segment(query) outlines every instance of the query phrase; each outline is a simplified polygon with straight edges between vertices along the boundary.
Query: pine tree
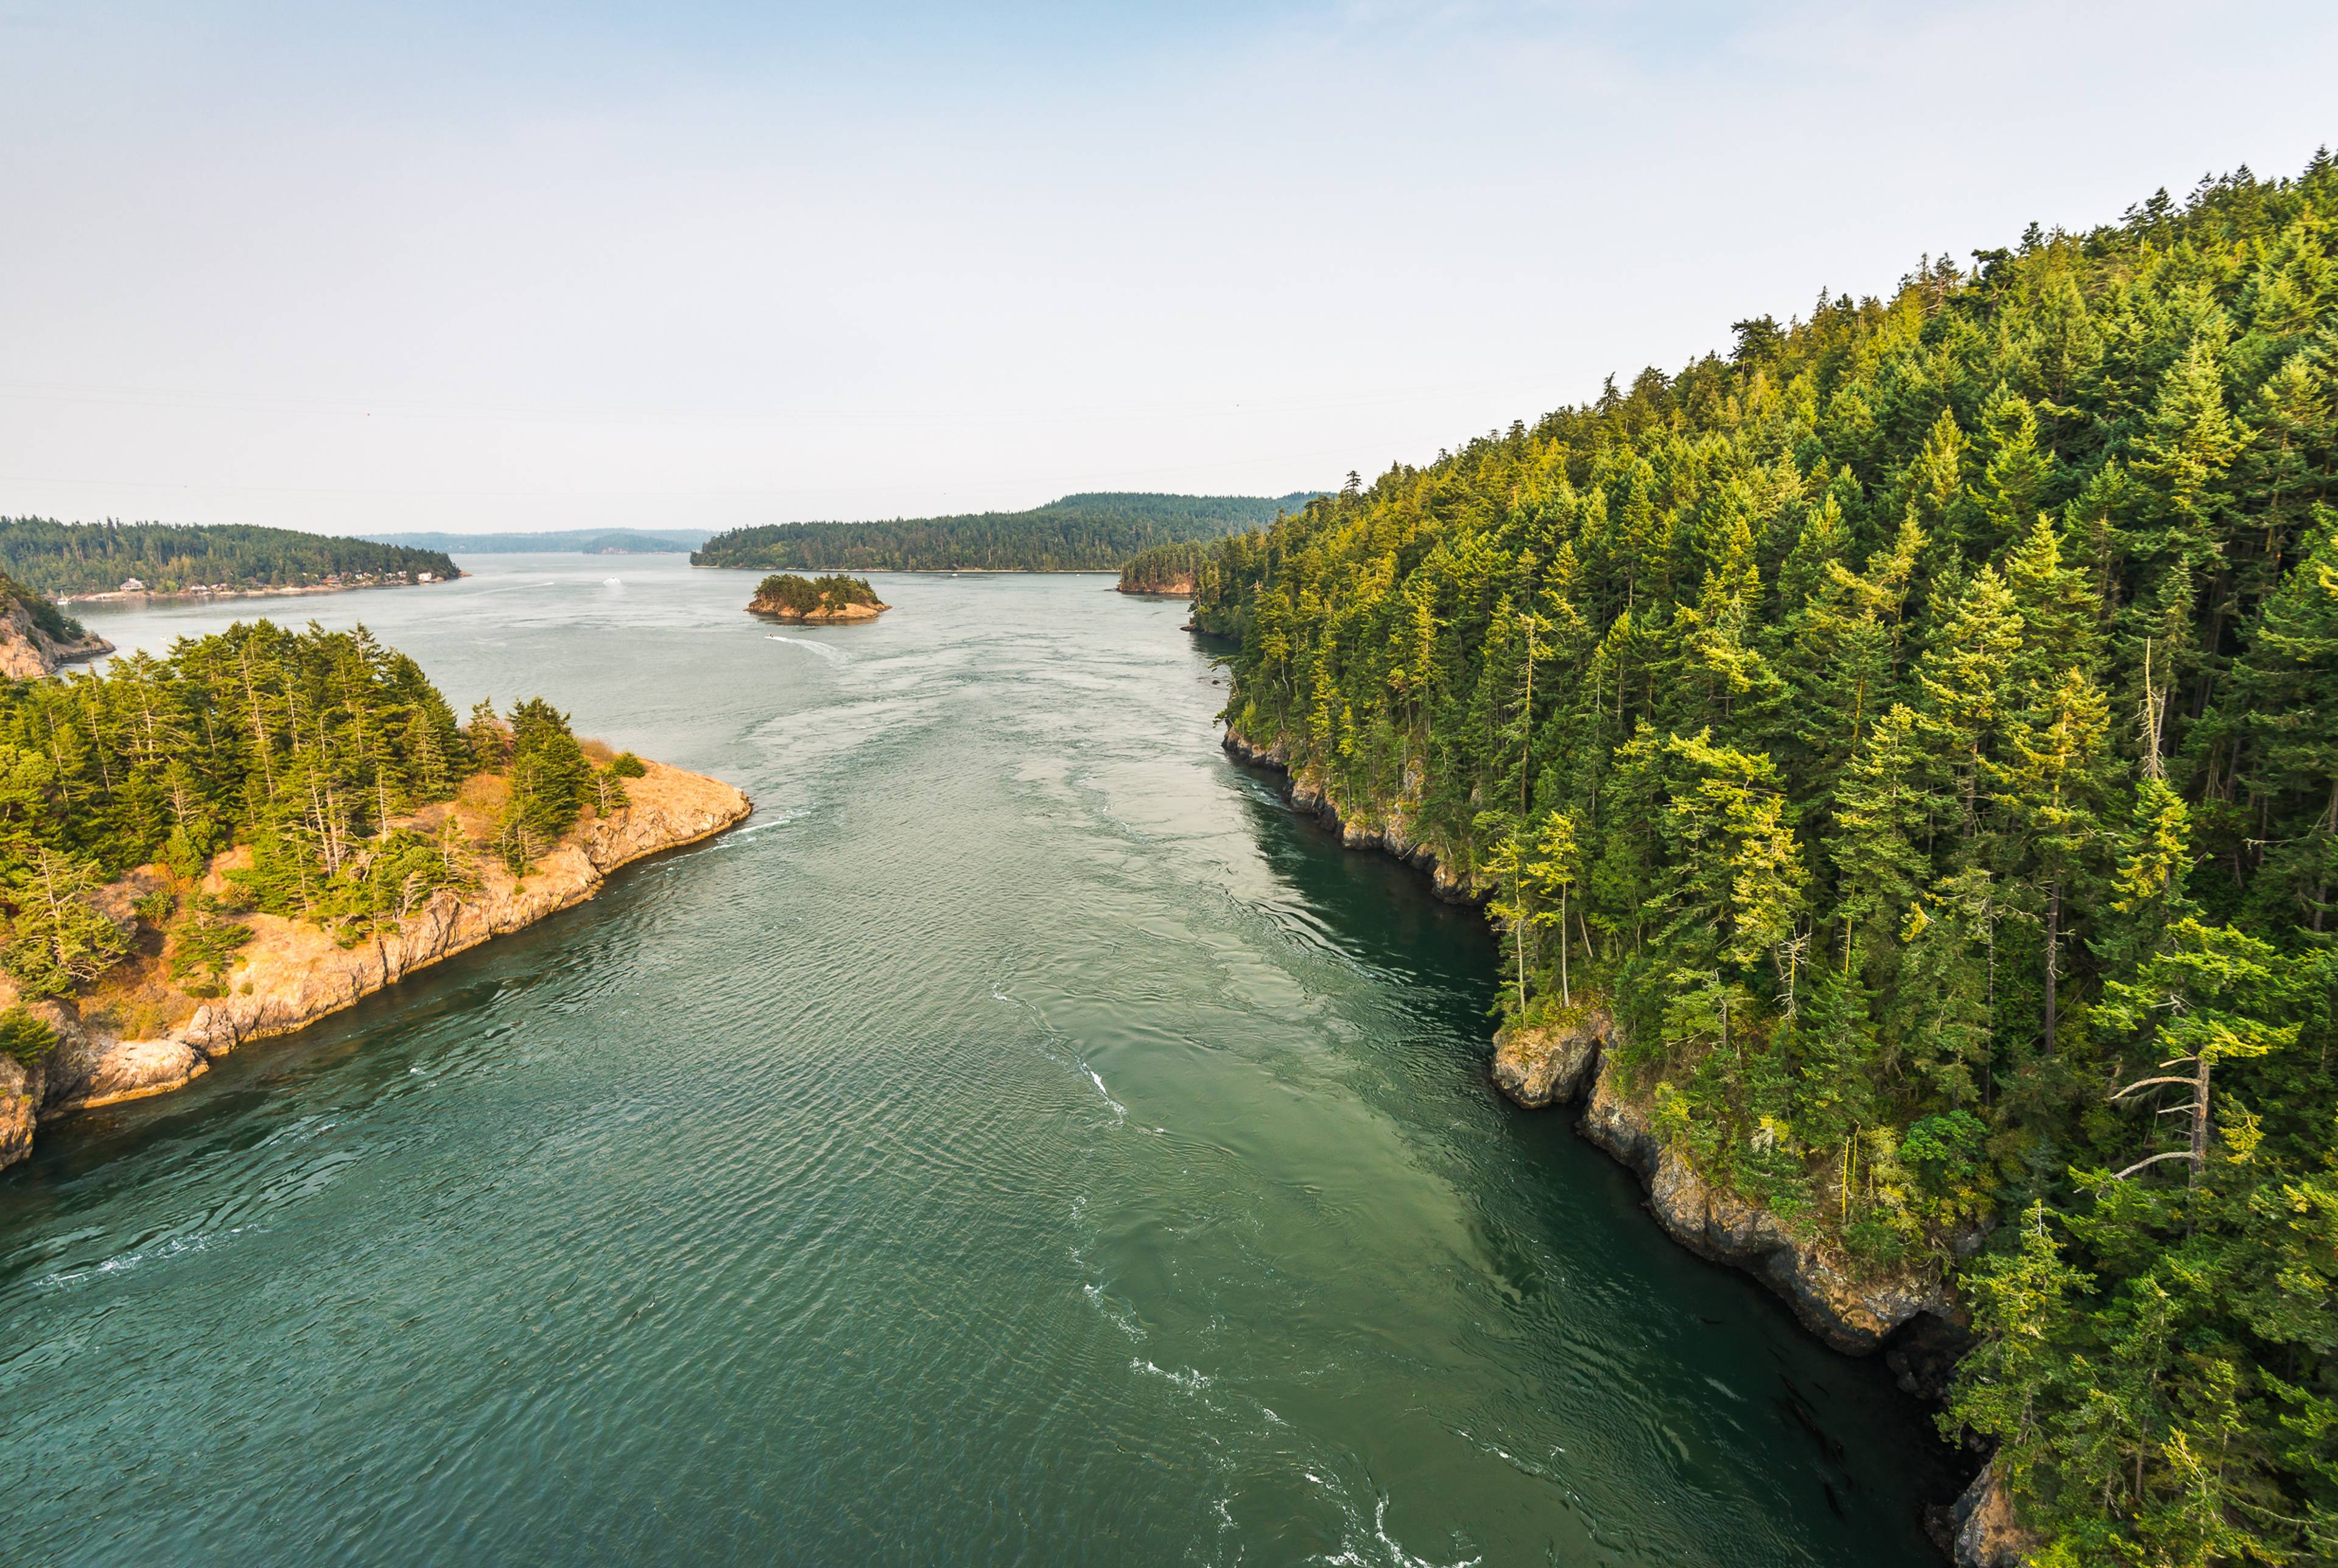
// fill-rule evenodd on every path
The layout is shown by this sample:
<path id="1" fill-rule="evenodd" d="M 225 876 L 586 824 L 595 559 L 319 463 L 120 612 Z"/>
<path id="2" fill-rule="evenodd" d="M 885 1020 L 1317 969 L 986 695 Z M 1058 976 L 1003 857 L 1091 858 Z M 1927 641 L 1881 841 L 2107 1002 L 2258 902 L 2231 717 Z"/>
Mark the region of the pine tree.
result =
<path id="1" fill-rule="evenodd" d="M 91 897 L 98 882 L 93 865 L 38 846 L 12 877 L 8 894 L 16 909 L 0 962 L 25 995 L 35 998 L 65 995 L 112 966 L 128 950 L 129 936 L 93 904 Z"/>

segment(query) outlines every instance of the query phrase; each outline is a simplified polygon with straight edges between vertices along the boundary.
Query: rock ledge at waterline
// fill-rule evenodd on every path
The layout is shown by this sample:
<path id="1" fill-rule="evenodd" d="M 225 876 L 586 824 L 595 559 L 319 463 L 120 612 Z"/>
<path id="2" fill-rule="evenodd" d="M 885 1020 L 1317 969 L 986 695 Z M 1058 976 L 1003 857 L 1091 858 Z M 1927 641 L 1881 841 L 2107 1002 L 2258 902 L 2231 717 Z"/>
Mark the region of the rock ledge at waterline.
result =
<path id="1" fill-rule="evenodd" d="M 1627 1093 L 1609 1046 L 1616 1035 L 1613 1019 L 1597 1006 L 1585 1005 L 1570 1022 L 1539 1027 L 1505 1027 L 1497 1034 L 1491 1079 L 1507 1096 L 1528 1109 L 1586 1101 L 1579 1124 L 1584 1135 L 1640 1176 L 1651 1210 L 1669 1236 L 1701 1257 L 1752 1273 L 1788 1303 L 1804 1327 L 1840 1352 L 1862 1356 L 1881 1349 L 1901 1331 L 1930 1327 L 1930 1343 L 1887 1354 L 1906 1389 L 1936 1396 L 1946 1368 L 1968 1333 L 1952 1287 L 1936 1268 L 1863 1278 L 1838 1253 L 1792 1235 L 1768 1210 L 1706 1182 L 1684 1156 L 1655 1135 L 1644 1108 Z M 1984 1467 L 1946 1514 L 1942 1537 L 1960 1568 L 2018 1568 L 2035 1544 L 2015 1514 L 1991 1465 Z"/>
<path id="2" fill-rule="evenodd" d="M 1610 1049 L 1616 1026 L 1603 1011 L 1585 1005 L 1574 1022 L 1532 1029 L 1506 1026 L 1497 1036 L 1491 1076 L 1503 1092 L 1522 1106 L 1566 1104 L 1589 1093 L 1579 1122 L 1586 1136 L 1641 1176 L 1653 1213 L 1670 1236 L 1701 1256 L 1752 1272 L 1788 1302 L 1805 1327 L 1836 1349 L 1853 1355 L 1871 1354 L 1921 1313 L 1945 1318 L 1956 1311 L 1953 1292 L 1936 1268 L 1866 1276 L 1828 1247 L 1796 1237 L 1767 1210 L 1707 1182 L 1682 1153 L 1654 1134 L 1645 1111 L 1628 1092 Z"/>
<path id="3" fill-rule="evenodd" d="M 1230 724 L 1223 742 L 1223 749 L 1242 763 L 1283 773 L 1286 777 L 1285 793 L 1295 809 L 1316 816 L 1326 827 L 1340 834 L 1344 848 L 1380 850 L 1429 875 L 1436 896 L 1451 902 L 1476 903 L 1480 897 L 1432 847 L 1417 838 L 1402 802 L 1380 822 L 1369 822 L 1357 813 L 1343 814 L 1320 782 L 1302 773 L 1292 773 L 1282 741 L 1271 748 L 1256 747 Z M 1405 800 L 1413 799 L 1416 782 L 1409 778 Z"/>
<path id="4" fill-rule="evenodd" d="M 102 1020 L 84 1020 L 70 1004 L 41 1003 L 31 1009 L 56 1030 L 60 1043 L 44 1060 L 29 1067 L 0 1054 L 0 1167 L 28 1154 L 37 1121 L 179 1090 L 247 1041 L 296 1031 L 427 966 L 594 897 L 612 873 L 630 862 L 714 836 L 747 818 L 753 807 L 745 794 L 718 779 L 650 761 L 643 777 L 628 781 L 629 806 L 580 824 L 543 857 L 525 878 L 513 878 L 499 863 L 482 864 L 479 890 L 467 897 L 443 890 L 398 927 L 345 950 L 316 925 L 259 913 L 237 916 L 254 931 L 224 996 L 200 1003 L 184 1021 L 149 1038 L 126 1038 Z"/>

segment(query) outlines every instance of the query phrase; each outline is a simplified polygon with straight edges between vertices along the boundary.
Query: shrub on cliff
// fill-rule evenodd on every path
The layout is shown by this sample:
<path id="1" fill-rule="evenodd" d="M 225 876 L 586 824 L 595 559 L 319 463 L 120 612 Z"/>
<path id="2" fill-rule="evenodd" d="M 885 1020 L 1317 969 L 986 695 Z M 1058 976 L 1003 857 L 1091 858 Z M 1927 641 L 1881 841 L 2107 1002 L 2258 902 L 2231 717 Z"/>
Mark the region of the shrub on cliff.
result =
<path id="1" fill-rule="evenodd" d="M 0 1012 L 0 1053 L 26 1066 L 34 1065 L 48 1055 L 58 1043 L 58 1035 L 53 1027 L 21 1005 L 13 1005 Z"/>
<path id="2" fill-rule="evenodd" d="M 220 899 L 199 890 L 189 899 L 185 912 L 171 931 L 169 966 L 170 976 L 192 996 L 221 995 L 234 953 L 252 937 L 251 927 L 224 917 Z"/>

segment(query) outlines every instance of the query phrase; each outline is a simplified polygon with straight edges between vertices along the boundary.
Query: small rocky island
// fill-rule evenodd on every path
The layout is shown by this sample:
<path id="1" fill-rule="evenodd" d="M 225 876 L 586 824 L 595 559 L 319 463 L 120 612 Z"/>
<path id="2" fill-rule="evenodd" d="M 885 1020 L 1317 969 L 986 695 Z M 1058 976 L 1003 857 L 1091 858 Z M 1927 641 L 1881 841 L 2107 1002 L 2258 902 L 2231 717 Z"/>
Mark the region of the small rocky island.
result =
<path id="1" fill-rule="evenodd" d="M 871 621 L 891 607 L 879 601 L 867 579 L 833 574 L 810 578 L 790 573 L 775 573 L 763 578 L 748 607 L 749 612 L 791 623 L 822 624 Z"/>

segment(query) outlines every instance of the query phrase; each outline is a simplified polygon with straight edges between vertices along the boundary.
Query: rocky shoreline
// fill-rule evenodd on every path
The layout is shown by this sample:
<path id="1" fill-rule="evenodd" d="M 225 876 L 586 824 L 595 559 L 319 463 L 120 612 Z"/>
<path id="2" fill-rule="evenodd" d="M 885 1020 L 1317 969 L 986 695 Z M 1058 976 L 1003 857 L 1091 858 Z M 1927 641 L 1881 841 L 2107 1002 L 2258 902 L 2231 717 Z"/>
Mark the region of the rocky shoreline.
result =
<path id="1" fill-rule="evenodd" d="M 247 586 L 204 585 L 169 591 L 151 589 L 109 590 L 56 596 L 59 605 L 135 605 L 215 600 L 303 596 L 382 588 L 424 587 L 451 582 L 467 574 L 457 571 L 453 577 L 430 574 L 413 580 L 393 576 L 368 580 L 300 584 L 264 584 Z"/>
<path id="2" fill-rule="evenodd" d="M 79 637 L 57 638 L 35 622 L 29 607 L 11 597 L 0 596 L 0 678 L 21 680 L 38 679 L 54 673 L 60 664 L 95 658 L 114 652 L 114 645 L 101 636 L 85 632 Z"/>
<path id="3" fill-rule="evenodd" d="M 794 624 L 831 624 L 872 621 L 891 606 L 887 605 L 850 604 L 837 608 L 800 611 L 770 604 L 760 599 L 750 603 L 750 612 L 784 623 Z"/>
<path id="4" fill-rule="evenodd" d="M 1286 747 L 1279 741 L 1273 748 L 1256 748 L 1229 723 L 1222 745 L 1239 762 L 1286 775 L 1286 796 L 1295 809 L 1316 817 L 1326 828 L 1339 834 L 1345 848 L 1379 850 L 1429 876 L 1435 895 L 1449 902 L 1473 904 L 1482 902 L 1484 896 L 1470 887 L 1431 846 L 1419 839 L 1401 807 L 1383 821 L 1368 821 L 1361 815 L 1343 815 L 1320 782 L 1291 770 Z M 1417 798 L 1418 779 L 1409 774 L 1407 797 Z"/>
<path id="5" fill-rule="evenodd" d="M 216 1060 L 254 1039 L 297 1031 L 427 966 L 595 897 L 612 873 L 634 861 L 715 836 L 748 817 L 753 804 L 742 791 L 712 778 L 653 762 L 628 787 L 632 804 L 568 833 L 524 878 L 513 878 L 498 865 L 483 866 L 480 887 L 467 897 L 443 890 L 389 933 L 345 949 L 314 924 L 259 914 L 240 916 L 254 932 L 226 995 L 200 1003 L 184 1021 L 151 1037 L 132 1038 L 63 1003 L 41 1003 L 31 1010 L 57 1032 L 58 1045 L 31 1067 L 0 1054 L 0 1168 L 26 1157 L 38 1123 L 71 1113 L 175 1091 L 205 1073 Z"/>
<path id="6" fill-rule="evenodd" d="M 1639 1177 L 1652 1214 L 1674 1240 L 1706 1259 L 1750 1273 L 1786 1302 L 1804 1328 L 1839 1352 L 1858 1357 L 1882 1353 L 1904 1391 L 1937 1401 L 1969 1337 L 1953 1286 L 1935 1269 L 1865 1279 L 1829 1249 L 1795 1238 L 1766 1210 L 1707 1184 L 1687 1160 L 1660 1141 L 1624 1085 L 1606 1046 L 1616 1032 L 1612 1018 L 1586 1006 L 1571 1025 L 1498 1033 L 1490 1071 L 1494 1083 L 1513 1102 L 1528 1109 L 1583 1104 L 1577 1126 L 1582 1134 Z M 1341 810 L 1321 784 L 1292 770 L 1285 746 L 1257 747 L 1229 724 L 1222 745 L 1244 765 L 1282 773 L 1291 804 L 1338 833 L 1344 848 L 1379 850 L 1427 873 L 1439 898 L 1470 904 L 1483 898 L 1415 833 L 1401 807 L 1377 823 Z M 2030 1545 L 1991 1466 L 1985 1464 L 1959 1499 L 1928 1522 L 1943 1549 L 1963 1568 L 2019 1568 Z M 1417 799 L 1418 781 L 1409 777 L 1405 799 Z"/>
<path id="7" fill-rule="evenodd" d="M 1752 1273 L 1788 1303 L 1805 1328 L 1842 1354 L 1872 1355 L 1924 1314 L 1953 1326 L 1959 1309 L 1953 1290 L 1935 1269 L 1865 1278 L 1832 1249 L 1796 1237 L 1764 1208 L 1710 1185 L 1682 1155 L 1654 1134 L 1645 1111 L 1628 1093 L 1610 1050 L 1616 1026 L 1604 1012 L 1586 1005 L 1573 1024 L 1532 1029 L 1507 1028 L 1498 1034 L 1491 1076 L 1511 1100 L 1528 1108 L 1584 1103 L 1577 1125 L 1586 1137 L 1640 1176 L 1653 1214 L 1670 1236 L 1698 1255 Z M 1901 1371 L 1901 1386 L 1913 1394 L 1929 1392 L 1913 1370 Z"/>

